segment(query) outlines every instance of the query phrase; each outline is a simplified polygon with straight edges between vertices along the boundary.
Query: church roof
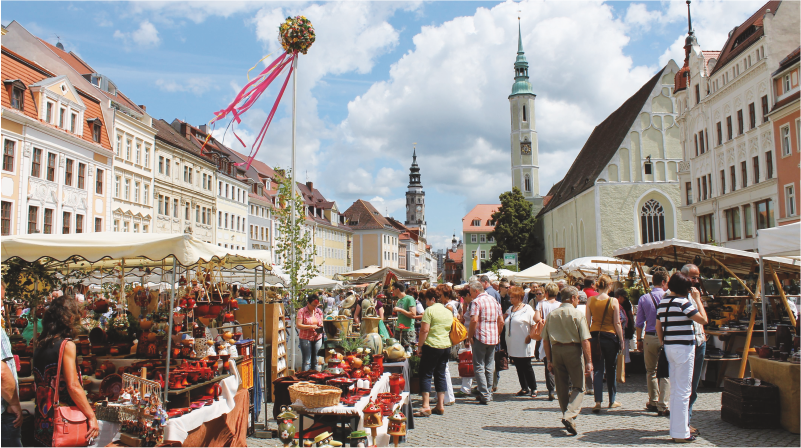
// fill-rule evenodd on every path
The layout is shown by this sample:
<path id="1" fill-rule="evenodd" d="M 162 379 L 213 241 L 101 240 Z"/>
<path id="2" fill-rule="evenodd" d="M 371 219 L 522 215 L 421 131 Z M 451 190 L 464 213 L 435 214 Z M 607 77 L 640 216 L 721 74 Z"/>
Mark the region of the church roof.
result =
<path id="1" fill-rule="evenodd" d="M 631 127 L 650 97 L 651 93 L 667 67 L 666 65 L 632 96 L 595 128 L 587 140 L 563 179 L 551 189 L 547 196 L 553 196 L 541 210 L 537 216 L 541 216 L 592 187 L 598 177 L 615 154 L 629 133 Z"/>

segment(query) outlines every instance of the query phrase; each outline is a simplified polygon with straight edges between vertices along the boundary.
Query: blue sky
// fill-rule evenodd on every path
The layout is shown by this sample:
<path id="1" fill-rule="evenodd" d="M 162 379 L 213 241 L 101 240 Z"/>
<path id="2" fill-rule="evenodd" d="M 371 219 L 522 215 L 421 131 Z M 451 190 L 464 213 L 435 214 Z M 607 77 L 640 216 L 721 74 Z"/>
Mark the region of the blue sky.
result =
<path id="1" fill-rule="evenodd" d="M 539 144 L 542 195 L 565 173 L 592 129 L 672 58 L 681 66 L 683 59 L 682 41 L 687 29 L 685 1 L 663 2 L 343 2 L 227 2 L 205 3 L 165 2 L 2 2 L 2 24 L 15 20 L 34 34 L 53 43 L 58 40 L 112 80 L 135 102 L 146 105 L 152 117 L 203 124 L 228 103 L 246 81 L 245 72 L 266 54 L 280 55 L 276 31 L 282 17 L 303 13 L 316 25 L 318 42 L 300 59 L 298 101 L 298 180 L 309 179 L 344 211 L 356 198 L 371 200 L 378 209 L 404 220 L 403 200 L 413 145 L 416 141 L 426 194 L 429 235 L 435 249 L 446 247 L 454 230 L 460 233 L 462 217 L 477 203 L 496 203 L 499 194 L 510 189 L 508 92 L 512 85 L 517 36 L 517 14 L 520 9 L 524 43 L 533 87 L 538 94 L 536 115 Z M 693 3 L 693 25 L 704 50 L 720 50 L 729 30 L 750 16 L 762 3 L 750 1 L 702 1 Z M 286 95 L 258 158 L 273 166 L 289 165 L 290 96 Z M 271 88 L 239 129 L 240 136 L 250 144 L 271 106 L 276 92 Z M 248 151 L 230 139 L 225 142 L 243 153 Z"/>

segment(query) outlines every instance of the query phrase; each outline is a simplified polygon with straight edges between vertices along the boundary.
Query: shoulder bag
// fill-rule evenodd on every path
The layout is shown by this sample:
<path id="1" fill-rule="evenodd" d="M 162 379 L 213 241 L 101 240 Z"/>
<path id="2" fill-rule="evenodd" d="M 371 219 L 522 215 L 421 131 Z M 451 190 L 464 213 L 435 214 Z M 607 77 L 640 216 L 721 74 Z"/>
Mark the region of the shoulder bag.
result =
<path id="1" fill-rule="evenodd" d="M 664 340 L 662 346 L 660 346 L 656 372 L 656 378 L 669 378 L 669 363 L 666 356 L 664 349 Z M 670 300 L 667 306 L 666 313 L 670 307 L 675 297 L 670 299 Z M 664 321 L 666 324 L 666 319 Z M 663 333 L 664 335 L 664 328 Z"/>
<path id="2" fill-rule="evenodd" d="M 467 330 L 464 324 L 462 324 L 458 317 L 454 317 L 451 329 L 449 334 L 452 345 L 456 345 L 468 338 L 467 337 Z"/>
<path id="3" fill-rule="evenodd" d="M 71 339 L 64 339 L 61 344 L 58 362 L 54 402 L 53 436 L 52 447 L 81 447 L 88 446 L 88 442 L 86 438 L 88 431 L 88 420 L 85 414 L 76 406 L 67 406 L 61 405 L 59 401 L 60 375 L 63 362 L 63 355 L 66 343 Z"/>

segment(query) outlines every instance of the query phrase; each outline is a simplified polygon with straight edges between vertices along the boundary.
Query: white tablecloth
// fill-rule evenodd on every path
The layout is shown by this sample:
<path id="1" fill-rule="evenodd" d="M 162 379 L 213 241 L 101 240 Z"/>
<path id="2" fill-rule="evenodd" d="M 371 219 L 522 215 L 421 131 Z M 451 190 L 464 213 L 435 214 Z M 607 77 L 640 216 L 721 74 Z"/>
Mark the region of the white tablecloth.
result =
<path id="1" fill-rule="evenodd" d="M 164 440 L 183 442 L 187 437 L 189 432 L 199 427 L 205 422 L 209 421 L 228 413 L 235 408 L 235 396 L 238 390 L 239 384 L 237 376 L 231 376 L 220 382 L 222 389 L 222 394 L 219 401 L 214 402 L 211 406 L 205 406 L 180 417 L 170 419 L 164 429 Z"/>

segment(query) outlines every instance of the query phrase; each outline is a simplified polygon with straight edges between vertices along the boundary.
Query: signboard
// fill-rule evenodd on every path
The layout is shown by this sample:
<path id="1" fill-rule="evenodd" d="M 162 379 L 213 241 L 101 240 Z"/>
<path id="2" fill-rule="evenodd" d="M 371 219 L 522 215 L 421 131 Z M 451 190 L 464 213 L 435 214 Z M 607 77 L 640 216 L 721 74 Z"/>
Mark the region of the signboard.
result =
<path id="1" fill-rule="evenodd" d="M 507 266 L 516 266 L 517 264 L 517 253 L 504 253 L 504 265 Z"/>
<path id="2" fill-rule="evenodd" d="M 558 248 L 554 247 L 553 250 L 554 268 L 559 268 L 563 263 L 563 261 L 565 257 L 565 248 Z"/>

